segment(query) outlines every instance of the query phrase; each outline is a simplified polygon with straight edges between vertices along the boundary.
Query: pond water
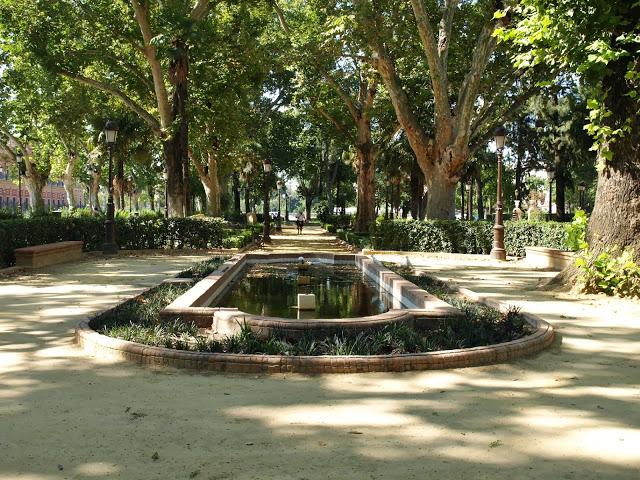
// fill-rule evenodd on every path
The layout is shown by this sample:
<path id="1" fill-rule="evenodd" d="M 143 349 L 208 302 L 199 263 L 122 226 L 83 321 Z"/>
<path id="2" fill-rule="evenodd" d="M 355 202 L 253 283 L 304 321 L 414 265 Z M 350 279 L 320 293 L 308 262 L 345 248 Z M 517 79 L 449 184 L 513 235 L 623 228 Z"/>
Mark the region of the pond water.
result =
<path id="1" fill-rule="evenodd" d="M 352 265 L 337 265 L 311 264 L 306 271 L 299 271 L 297 264 L 257 264 L 248 267 L 226 295 L 218 302 L 216 306 L 233 307 L 248 313 L 274 317 L 307 319 L 312 318 L 350 318 L 374 315 L 388 311 L 392 301 L 388 294 L 380 291 L 376 283 L 364 276 L 360 269 Z M 296 307 L 298 293 L 313 293 L 316 297 L 316 311 L 299 311 Z M 309 275 L 310 285 L 298 285 L 298 275 Z"/>

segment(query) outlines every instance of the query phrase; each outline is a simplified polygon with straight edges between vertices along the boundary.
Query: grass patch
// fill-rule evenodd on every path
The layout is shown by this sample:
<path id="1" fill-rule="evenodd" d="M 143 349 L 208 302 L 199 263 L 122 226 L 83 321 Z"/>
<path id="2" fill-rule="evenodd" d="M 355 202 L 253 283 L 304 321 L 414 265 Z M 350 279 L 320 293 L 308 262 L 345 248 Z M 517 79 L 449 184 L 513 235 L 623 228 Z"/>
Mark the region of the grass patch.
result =
<path id="1" fill-rule="evenodd" d="M 226 259 L 225 257 L 213 257 L 213 258 L 200 262 L 196 264 L 188 269 L 181 272 L 177 276 L 177 278 L 191 278 L 195 280 L 200 280 L 204 278 L 216 270 Z"/>

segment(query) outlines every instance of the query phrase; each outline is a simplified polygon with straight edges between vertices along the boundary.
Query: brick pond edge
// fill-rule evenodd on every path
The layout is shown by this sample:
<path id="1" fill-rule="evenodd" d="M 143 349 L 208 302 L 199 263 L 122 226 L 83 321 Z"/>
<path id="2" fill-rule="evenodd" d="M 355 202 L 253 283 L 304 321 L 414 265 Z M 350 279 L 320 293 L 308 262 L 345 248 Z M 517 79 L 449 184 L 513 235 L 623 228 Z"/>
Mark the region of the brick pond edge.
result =
<path id="1" fill-rule="evenodd" d="M 535 330 L 532 334 L 510 342 L 470 348 L 411 354 L 356 356 L 294 356 L 195 352 L 159 347 L 148 346 L 103 335 L 92 329 L 88 320 L 82 321 L 75 331 L 75 339 L 78 345 L 88 353 L 100 357 L 127 361 L 154 368 L 170 367 L 215 372 L 262 374 L 302 373 L 307 374 L 394 372 L 462 368 L 508 362 L 532 355 L 546 349 L 554 342 L 555 334 L 553 327 L 541 318 L 530 313 L 520 312 Z M 464 288 L 459 288 L 458 293 L 468 299 L 501 310 L 506 308 L 501 303 Z"/>

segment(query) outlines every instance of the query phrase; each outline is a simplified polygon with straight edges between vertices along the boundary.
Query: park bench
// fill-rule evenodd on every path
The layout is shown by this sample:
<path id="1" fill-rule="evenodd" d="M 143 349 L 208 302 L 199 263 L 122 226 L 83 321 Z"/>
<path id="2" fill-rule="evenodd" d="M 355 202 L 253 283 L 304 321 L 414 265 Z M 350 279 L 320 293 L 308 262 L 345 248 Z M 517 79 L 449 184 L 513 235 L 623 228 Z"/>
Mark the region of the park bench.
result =
<path id="1" fill-rule="evenodd" d="M 83 241 L 64 241 L 53 243 L 26 247 L 15 249 L 16 265 L 18 267 L 37 268 L 55 264 L 82 259 L 82 255 Z"/>

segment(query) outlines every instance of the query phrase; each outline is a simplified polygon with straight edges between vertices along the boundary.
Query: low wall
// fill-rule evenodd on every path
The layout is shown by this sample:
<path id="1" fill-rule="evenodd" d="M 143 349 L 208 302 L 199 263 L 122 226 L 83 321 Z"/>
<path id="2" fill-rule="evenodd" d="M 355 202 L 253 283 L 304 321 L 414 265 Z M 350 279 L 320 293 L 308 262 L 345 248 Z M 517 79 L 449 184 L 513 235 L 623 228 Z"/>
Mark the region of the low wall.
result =
<path id="1" fill-rule="evenodd" d="M 539 317 L 523 312 L 524 317 L 535 330 L 532 334 L 515 341 L 480 347 L 414 354 L 355 356 L 295 356 L 210 353 L 184 351 L 158 347 L 151 347 L 102 335 L 92 329 L 87 321 L 82 321 L 75 331 L 75 340 L 85 351 L 96 356 L 128 361 L 155 368 L 171 367 L 218 372 L 264 374 L 300 373 L 311 374 L 383 372 L 398 372 L 414 370 L 430 370 L 469 367 L 511 361 L 540 352 L 552 344 L 555 338 L 553 327 Z M 505 306 L 496 301 L 466 289 L 458 289 L 461 295 L 492 307 L 504 310 Z"/>
<path id="2" fill-rule="evenodd" d="M 525 247 L 525 263 L 529 266 L 536 269 L 561 270 L 572 264 L 575 260 L 575 254 L 572 252 L 564 252 L 557 249 L 542 247 Z"/>

